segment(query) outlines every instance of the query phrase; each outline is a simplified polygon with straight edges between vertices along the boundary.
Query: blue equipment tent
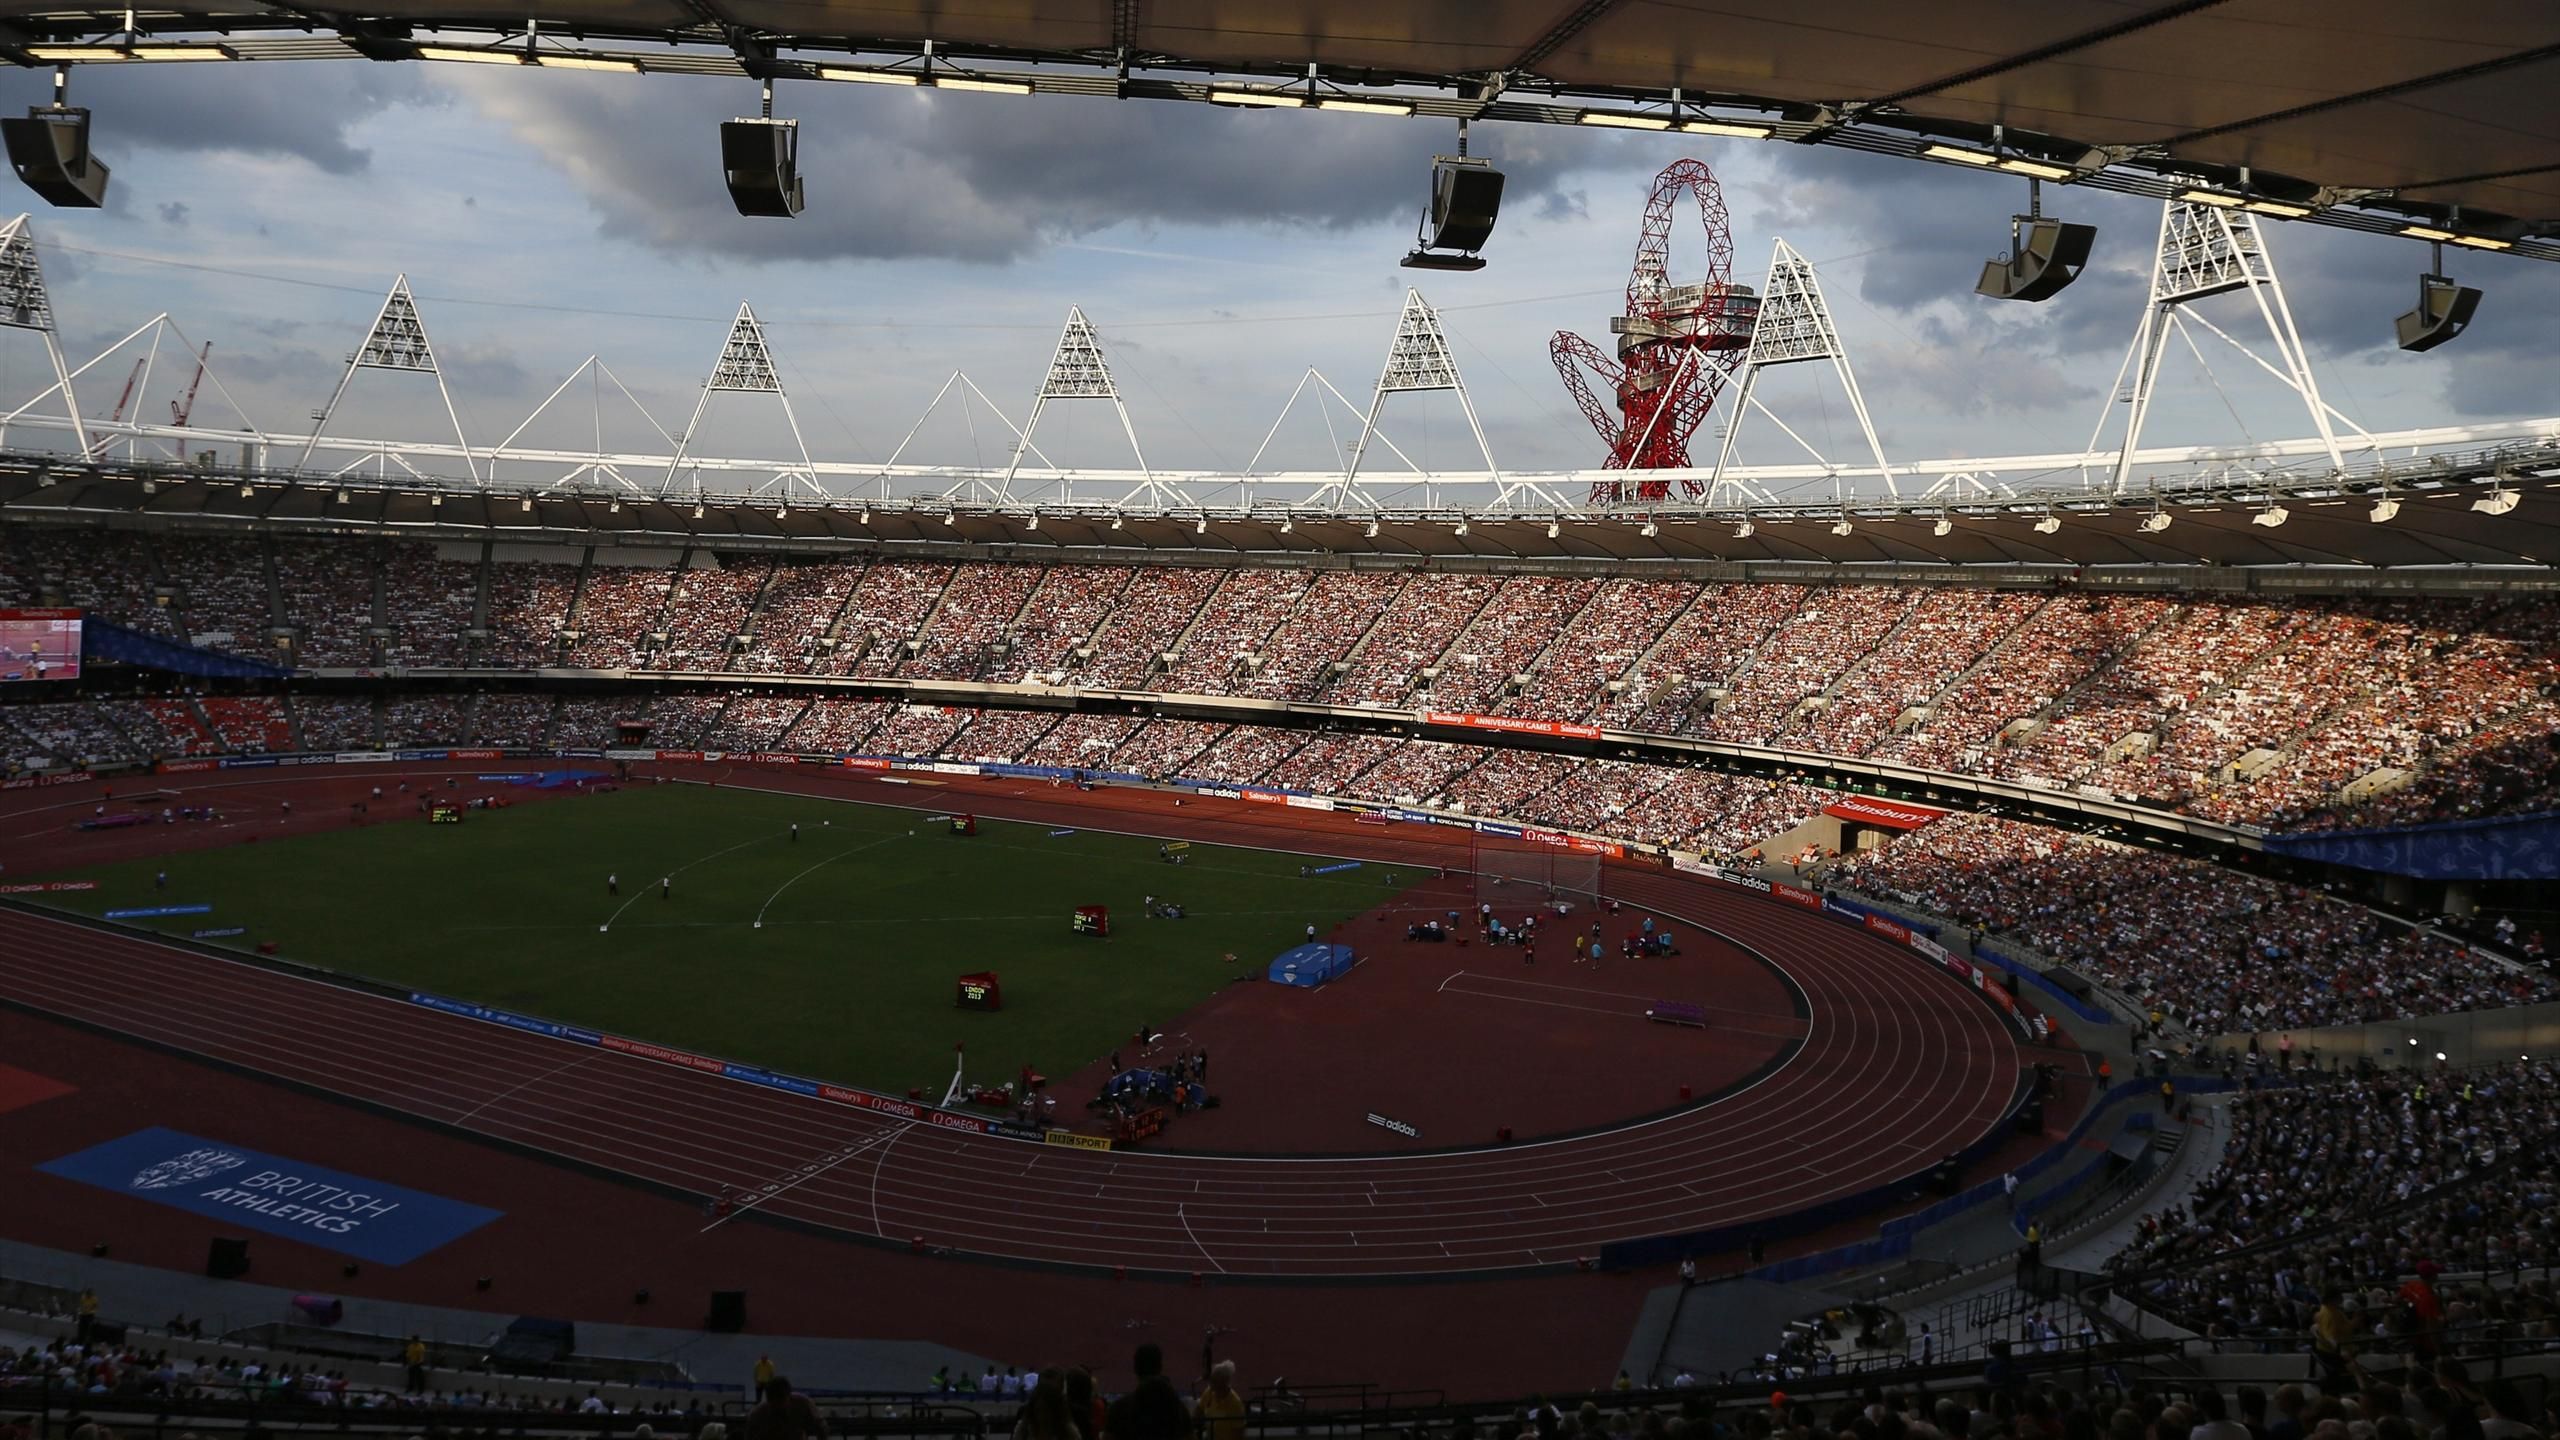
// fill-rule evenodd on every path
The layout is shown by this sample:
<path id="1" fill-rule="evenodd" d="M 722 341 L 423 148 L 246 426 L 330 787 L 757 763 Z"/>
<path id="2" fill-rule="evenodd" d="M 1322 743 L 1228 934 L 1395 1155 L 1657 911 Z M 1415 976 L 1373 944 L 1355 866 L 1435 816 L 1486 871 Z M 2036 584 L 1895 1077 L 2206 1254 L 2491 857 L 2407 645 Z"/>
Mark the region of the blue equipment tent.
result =
<path id="1" fill-rule="evenodd" d="M 1283 953 L 1272 962 L 1267 977 L 1271 982 L 1313 988 L 1347 972 L 1353 967 L 1354 957 L 1351 947 L 1344 945 L 1312 944 L 1299 946 Z"/>

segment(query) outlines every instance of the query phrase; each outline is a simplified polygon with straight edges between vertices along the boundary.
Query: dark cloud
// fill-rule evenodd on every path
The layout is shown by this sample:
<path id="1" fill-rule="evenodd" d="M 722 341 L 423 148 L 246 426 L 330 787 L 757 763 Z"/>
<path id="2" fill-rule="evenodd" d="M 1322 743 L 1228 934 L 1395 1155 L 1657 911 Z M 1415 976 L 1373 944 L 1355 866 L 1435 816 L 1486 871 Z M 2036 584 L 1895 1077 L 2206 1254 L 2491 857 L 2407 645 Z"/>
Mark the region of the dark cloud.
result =
<path id="1" fill-rule="evenodd" d="M 371 155 L 349 139 L 359 124 L 393 107 L 436 102 L 418 66 L 352 61 L 279 64 L 84 66 L 75 78 L 73 100 L 92 109 L 95 144 L 110 158 L 135 148 L 299 158 L 331 174 L 346 175 L 365 170 Z M 14 70 L 0 89 L 0 107 L 15 108 L 49 99 L 50 75 L 42 70 Z"/>
<path id="2" fill-rule="evenodd" d="M 189 207 L 185 202 L 179 201 L 161 203 L 155 208 L 162 222 L 173 227 L 183 227 L 188 223 Z"/>
<path id="3" fill-rule="evenodd" d="M 1420 212 L 1431 154 L 1450 137 L 1424 122 L 1057 97 L 952 96 L 820 83 L 785 87 L 776 108 L 801 120 L 800 159 L 810 201 L 805 213 L 788 223 L 738 218 L 717 174 L 717 123 L 737 115 L 752 92 L 740 84 L 671 81 L 633 84 L 597 76 L 457 76 L 453 82 L 566 171 L 597 210 L 603 232 L 663 251 L 761 259 L 930 258 L 997 264 L 1026 256 L 1046 241 L 1087 235 L 1121 224 L 1344 228 Z M 1507 206 L 1537 211 L 1566 174 L 1615 152 L 1624 137 L 1488 126 L 1478 146 L 1508 172 Z"/>

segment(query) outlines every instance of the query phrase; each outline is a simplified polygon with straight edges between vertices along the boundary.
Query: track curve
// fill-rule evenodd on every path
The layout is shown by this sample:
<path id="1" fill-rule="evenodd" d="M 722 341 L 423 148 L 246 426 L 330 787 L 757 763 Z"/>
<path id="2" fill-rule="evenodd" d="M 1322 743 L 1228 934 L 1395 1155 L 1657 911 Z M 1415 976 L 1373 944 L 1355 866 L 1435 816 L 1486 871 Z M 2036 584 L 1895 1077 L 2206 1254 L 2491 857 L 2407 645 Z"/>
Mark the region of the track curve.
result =
<path id="1" fill-rule="evenodd" d="M 774 1217 L 887 1241 L 1020 1261 L 1273 1277 L 1384 1277 L 1532 1267 L 1570 1262 L 1611 1241 L 1734 1225 L 1797 1211 L 1914 1171 L 1981 1136 L 2003 1114 L 2020 1062 L 2004 1022 L 1954 981 L 1883 941 L 1737 893 L 1655 869 L 1613 871 L 1615 894 L 1746 945 L 1795 978 L 1812 1009 L 1811 1032 L 1793 1062 L 1748 1088 L 1695 1109 L 1593 1133 L 1488 1150 L 1320 1159 L 1100 1152 L 964 1134 L 424 1009 L 397 1000 L 21 909 L 0 910 L 0 991 L 11 1003 L 684 1192 L 742 1191 Z M 1199 803 L 1148 816 L 1149 833 L 1274 845 L 1276 827 Z M 1332 833 L 1327 847 L 1398 860 L 1420 858 L 1414 837 Z M 981 812 L 1002 814 L 1003 796 L 986 794 Z"/>

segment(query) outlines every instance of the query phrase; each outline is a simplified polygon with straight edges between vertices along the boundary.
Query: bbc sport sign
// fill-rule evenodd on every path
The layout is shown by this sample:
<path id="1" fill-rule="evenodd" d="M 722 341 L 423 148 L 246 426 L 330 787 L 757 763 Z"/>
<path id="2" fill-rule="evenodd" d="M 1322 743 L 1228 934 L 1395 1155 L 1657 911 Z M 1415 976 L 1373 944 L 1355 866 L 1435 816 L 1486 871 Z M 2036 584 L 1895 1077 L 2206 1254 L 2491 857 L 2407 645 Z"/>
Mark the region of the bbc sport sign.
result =
<path id="1" fill-rule="evenodd" d="M 154 1126 L 37 1167 L 56 1176 L 380 1264 L 401 1265 L 430 1253 L 500 1217 L 501 1212 Z"/>

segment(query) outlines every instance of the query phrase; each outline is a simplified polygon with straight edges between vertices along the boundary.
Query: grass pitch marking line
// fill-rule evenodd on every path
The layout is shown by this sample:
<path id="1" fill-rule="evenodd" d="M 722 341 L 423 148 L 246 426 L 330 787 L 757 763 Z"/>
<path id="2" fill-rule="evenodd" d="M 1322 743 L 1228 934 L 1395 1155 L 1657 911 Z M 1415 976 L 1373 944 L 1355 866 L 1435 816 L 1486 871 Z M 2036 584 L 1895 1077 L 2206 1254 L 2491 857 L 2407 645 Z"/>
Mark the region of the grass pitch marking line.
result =
<path id="1" fill-rule="evenodd" d="M 759 1187 L 728 1213 L 715 1218 L 698 1232 L 706 1234 L 733 1219 L 833 1169 L 876 1145 L 884 1147 L 905 1131 L 901 1129 L 875 1133 L 841 1148 L 829 1159 L 804 1165 L 787 1181 L 767 1183 Z"/>
<path id="2" fill-rule="evenodd" d="M 849 848 L 816 863 L 793 876 L 769 895 L 757 913 L 752 928 L 763 929 L 765 915 L 772 904 L 786 891 L 808 875 L 842 858 L 886 844 L 899 837 L 889 834 Z"/>
<path id="3" fill-rule="evenodd" d="M 682 864 L 663 874 L 668 878 L 750 845 L 774 838 L 770 835 L 761 835 Z M 631 906 L 646 895 L 645 883 L 635 888 L 634 894 L 617 907 L 605 923 L 598 927 L 599 933 L 609 932 L 613 921 L 618 919 Z"/>
<path id="4" fill-rule="evenodd" d="M 1188 1220 L 1186 1206 L 1177 1204 L 1177 1217 L 1181 1222 L 1187 1236 L 1199 1251 L 1219 1273 L 1226 1273 L 1224 1267 L 1199 1239 Z"/>

